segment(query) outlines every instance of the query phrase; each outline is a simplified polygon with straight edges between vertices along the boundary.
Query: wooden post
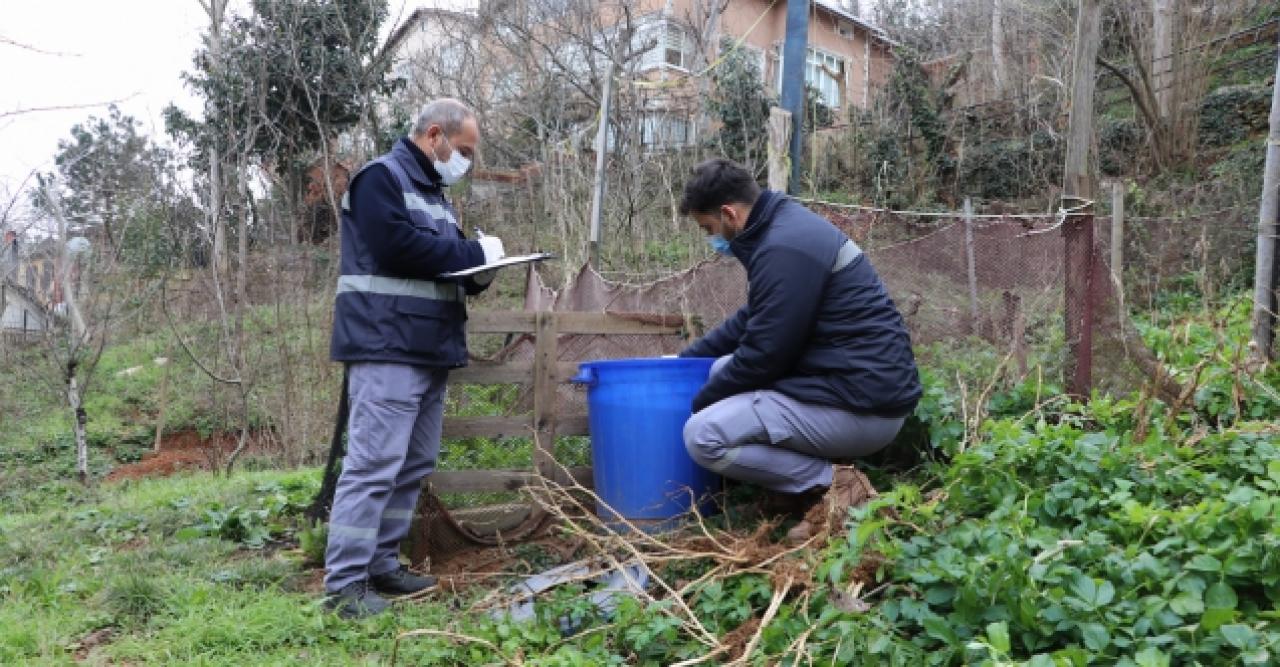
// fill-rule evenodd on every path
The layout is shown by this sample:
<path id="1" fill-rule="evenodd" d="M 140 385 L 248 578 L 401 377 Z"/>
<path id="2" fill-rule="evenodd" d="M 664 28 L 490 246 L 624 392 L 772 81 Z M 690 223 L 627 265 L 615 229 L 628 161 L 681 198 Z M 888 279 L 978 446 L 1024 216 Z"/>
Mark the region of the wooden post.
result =
<path id="1" fill-rule="evenodd" d="M 159 407 L 154 436 L 153 447 L 153 452 L 160 452 L 162 448 L 163 436 L 166 424 L 168 403 L 169 381 L 171 369 L 172 349 L 172 343 L 166 353 L 164 368 L 159 389 Z"/>
<path id="2" fill-rule="evenodd" d="M 1096 62 L 1101 40 L 1101 6 L 1098 0 L 1080 0 L 1073 66 L 1073 81 L 1063 185 L 1062 205 L 1068 212 L 1063 226 L 1064 242 L 1064 326 L 1068 351 L 1064 372 L 1069 393 L 1086 399 L 1091 391 L 1093 307 L 1093 270 L 1095 262 L 1092 207 L 1093 181 L 1088 158 L 1094 131 L 1094 96 L 1096 80 Z"/>
<path id="3" fill-rule="evenodd" d="M 1113 183 L 1112 200 L 1112 222 L 1110 234 L 1111 241 L 1110 256 L 1110 270 L 1114 288 L 1117 297 L 1123 304 L 1125 295 L 1124 288 L 1123 262 L 1124 238 L 1124 188 L 1121 182 L 1117 181 Z"/>
<path id="4" fill-rule="evenodd" d="M 791 112 L 778 107 L 771 107 L 768 125 L 767 163 L 768 167 L 768 185 L 769 189 L 781 192 L 786 192 L 789 175 L 789 145 L 791 133 Z"/>
<path id="5" fill-rule="evenodd" d="M 977 285 L 975 247 L 973 235 L 973 212 L 971 199 L 966 197 L 964 203 L 965 248 L 968 280 L 972 332 L 980 335 L 978 289 Z"/>
<path id="6" fill-rule="evenodd" d="M 547 478 L 554 478 L 557 469 L 555 455 L 555 444 L 557 393 L 557 315 L 553 312 L 541 311 L 536 314 L 535 324 L 536 332 L 533 368 L 533 383 L 534 401 L 533 424 L 535 439 L 534 464 L 538 473 Z"/>
<path id="7" fill-rule="evenodd" d="M 593 187 L 589 244 L 589 261 L 592 266 L 598 268 L 600 227 L 603 214 L 603 202 L 606 180 L 606 165 L 608 149 L 608 130 L 612 84 L 614 73 L 613 61 L 611 60 L 605 76 L 600 107 L 600 115 L 596 140 L 596 161 Z"/>
<path id="8" fill-rule="evenodd" d="M 1257 359 L 1271 359 L 1277 301 L 1276 251 L 1277 219 L 1280 214 L 1280 59 L 1278 57 L 1270 118 L 1270 127 L 1264 169 L 1263 187 L 1259 214 L 1255 274 L 1255 288 L 1251 345 L 1253 357 Z"/>
<path id="9" fill-rule="evenodd" d="M 1005 313 L 1006 331 L 1010 338 L 1010 345 L 1011 351 L 1018 365 L 1019 373 L 1024 376 L 1027 372 L 1027 349 L 1025 337 L 1026 328 L 1024 315 L 1021 308 L 1021 297 L 1009 291 L 1004 291 L 1003 298 Z"/>

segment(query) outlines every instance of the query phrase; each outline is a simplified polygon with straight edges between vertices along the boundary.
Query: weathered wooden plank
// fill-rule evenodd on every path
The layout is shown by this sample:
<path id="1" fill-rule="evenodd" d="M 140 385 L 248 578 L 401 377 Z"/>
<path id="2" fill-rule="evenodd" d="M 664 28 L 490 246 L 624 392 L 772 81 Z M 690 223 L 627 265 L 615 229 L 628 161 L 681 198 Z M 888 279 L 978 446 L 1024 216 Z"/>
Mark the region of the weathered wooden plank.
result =
<path id="1" fill-rule="evenodd" d="M 434 493 L 474 493 L 508 491 L 515 491 L 539 480 L 538 475 L 529 470 L 451 470 L 435 472 L 426 479 Z M 592 488 L 592 467 L 577 467 L 569 469 L 569 476 L 565 477 L 561 469 L 556 467 L 555 474 L 550 478 L 560 483 L 567 483 L 570 479 L 587 488 Z"/>
<path id="2" fill-rule="evenodd" d="M 482 437 L 494 438 L 503 437 L 532 437 L 532 426 L 530 416 L 475 416 L 446 418 L 443 427 L 443 438 Z"/>
<path id="3" fill-rule="evenodd" d="M 558 415 L 556 419 L 556 436 L 583 436 L 590 435 L 589 420 L 587 414 L 575 414 L 573 415 Z"/>
<path id="4" fill-rule="evenodd" d="M 477 311 L 469 313 L 466 325 L 468 333 L 533 333 L 535 329 L 535 312 L 515 311 Z"/>
<path id="5" fill-rule="evenodd" d="M 500 364 L 491 364 L 474 362 L 469 366 L 451 371 L 448 379 L 451 384 L 508 384 L 515 383 L 530 384 L 533 379 L 533 362 L 514 361 Z M 567 382 L 578 373 L 578 362 L 562 361 L 555 364 L 555 381 L 562 383 Z"/>
<path id="6" fill-rule="evenodd" d="M 670 335 L 682 333 L 692 324 L 682 316 L 677 314 L 656 315 L 648 314 L 627 317 L 608 313 L 590 312 L 556 312 L 554 316 L 558 333 L 567 334 L 624 335 Z M 467 322 L 468 333 L 536 333 L 537 312 L 511 311 L 472 312 Z M 699 328 L 693 323 L 693 328 Z"/>
<path id="7" fill-rule="evenodd" d="M 557 326 L 559 333 L 570 334 L 623 335 L 670 335 L 683 333 L 684 328 L 684 319 L 677 315 L 647 316 L 652 321 L 639 321 L 607 313 L 585 312 L 561 312 L 557 314 Z"/>
<path id="8" fill-rule="evenodd" d="M 492 438 L 517 437 L 533 437 L 533 424 L 531 415 L 518 415 L 516 416 L 484 416 L 450 417 L 446 418 L 443 427 L 443 438 L 483 437 Z M 576 436 L 589 435 L 589 423 L 587 415 L 579 414 L 556 417 L 556 434 L 564 436 Z"/>

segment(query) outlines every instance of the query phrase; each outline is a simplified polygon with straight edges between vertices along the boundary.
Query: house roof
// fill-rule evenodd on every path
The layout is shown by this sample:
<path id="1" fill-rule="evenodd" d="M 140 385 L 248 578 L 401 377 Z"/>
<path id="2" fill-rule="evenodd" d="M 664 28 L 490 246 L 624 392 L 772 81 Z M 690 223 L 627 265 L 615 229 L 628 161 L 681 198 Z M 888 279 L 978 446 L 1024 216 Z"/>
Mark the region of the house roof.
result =
<path id="1" fill-rule="evenodd" d="M 891 46 L 898 46 L 899 42 L 892 39 L 879 28 L 871 24 L 842 8 L 836 0 L 814 0 L 814 4 L 818 7 L 853 23 L 866 31 L 874 38 Z"/>
<path id="2" fill-rule="evenodd" d="M 421 7 L 412 11 L 390 34 L 375 57 L 371 66 L 372 69 L 382 65 L 396 55 L 396 51 L 400 48 L 411 31 L 425 20 L 432 16 L 456 19 L 472 17 L 472 14 L 452 10 L 426 7 Z"/>
<path id="3" fill-rule="evenodd" d="M 7 295 L 16 295 L 33 307 L 43 312 L 39 302 L 31 291 L 14 280 L 8 278 L 4 278 L 0 280 L 0 285 L 4 286 Z"/>
<path id="4" fill-rule="evenodd" d="M 383 46 L 380 58 L 388 56 L 398 49 L 410 32 L 428 18 L 435 17 L 452 19 L 471 18 L 475 16 L 475 12 L 469 11 L 460 11 L 440 8 L 426 7 L 421 7 L 414 10 L 405 18 L 403 22 L 392 31 Z"/>

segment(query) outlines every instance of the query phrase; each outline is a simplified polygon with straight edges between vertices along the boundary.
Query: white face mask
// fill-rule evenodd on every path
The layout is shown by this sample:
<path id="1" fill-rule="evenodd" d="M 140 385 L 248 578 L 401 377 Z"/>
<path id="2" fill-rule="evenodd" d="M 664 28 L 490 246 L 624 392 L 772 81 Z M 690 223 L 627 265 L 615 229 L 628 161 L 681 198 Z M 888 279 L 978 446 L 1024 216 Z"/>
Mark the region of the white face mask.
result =
<path id="1" fill-rule="evenodd" d="M 469 159 L 461 155 L 460 151 L 454 150 L 450 147 L 452 154 L 449 160 L 442 162 L 433 158 L 433 166 L 440 175 L 444 185 L 448 186 L 454 184 L 462 178 L 468 171 L 471 163 Z M 447 145 L 449 145 L 448 138 L 441 135 Z"/>

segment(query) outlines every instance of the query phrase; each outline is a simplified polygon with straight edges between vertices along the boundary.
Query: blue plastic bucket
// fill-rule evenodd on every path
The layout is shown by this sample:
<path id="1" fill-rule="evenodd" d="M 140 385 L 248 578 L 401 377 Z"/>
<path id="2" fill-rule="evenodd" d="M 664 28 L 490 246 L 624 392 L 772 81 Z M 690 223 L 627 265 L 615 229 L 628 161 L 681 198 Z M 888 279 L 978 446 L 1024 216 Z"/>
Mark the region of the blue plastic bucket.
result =
<path id="1" fill-rule="evenodd" d="M 715 508 L 710 496 L 720 489 L 720 477 L 696 464 L 687 454 L 683 441 L 683 428 L 691 413 L 691 399 L 706 382 L 714 358 L 643 358 L 582 363 L 575 381 L 587 386 L 594 486 L 601 503 L 596 507 L 598 515 L 617 528 L 619 516 L 652 531 L 668 528 L 698 500 L 698 510 L 708 514 Z"/>

